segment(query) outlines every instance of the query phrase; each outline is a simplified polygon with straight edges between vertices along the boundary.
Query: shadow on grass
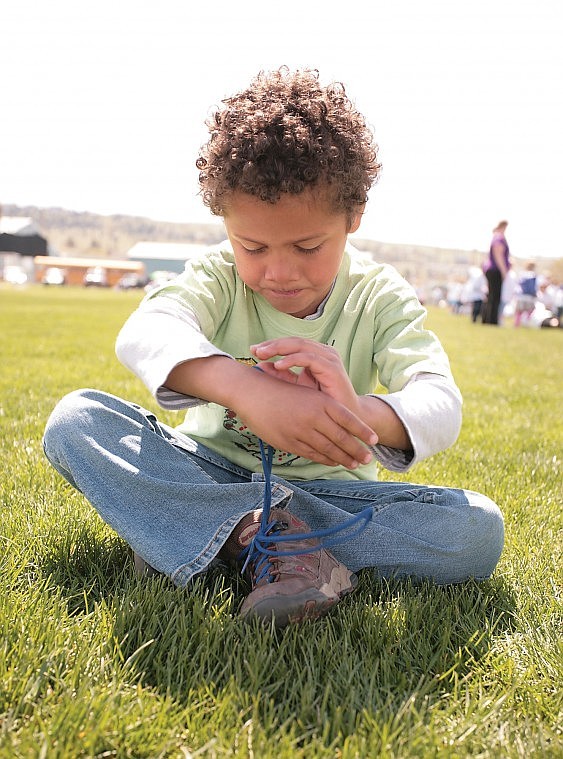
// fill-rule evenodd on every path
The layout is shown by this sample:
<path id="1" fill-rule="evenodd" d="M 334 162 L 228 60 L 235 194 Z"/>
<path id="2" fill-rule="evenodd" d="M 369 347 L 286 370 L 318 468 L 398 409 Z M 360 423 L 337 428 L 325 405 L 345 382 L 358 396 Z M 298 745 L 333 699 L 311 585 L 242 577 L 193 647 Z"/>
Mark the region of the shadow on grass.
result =
<path id="1" fill-rule="evenodd" d="M 122 540 L 116 536 L 100 541 L 85 528 L 69 540 L 62 536 L 60 542 L 52 543 L 50 552 L 38 562 L 43 575 L 49 577 L 51 582 L 61 590 L 62 596 L 66 599 L 69 616 L 83 613 L 101 601 L 110 599 L 117 594 L 126 594 L 130 586 L 133 563 L 130 550 Z"/>
<path id="2" fill-rule="evenodd" d="M 361 571 L 357 592 L 342 601 L 325 619 L 281 630 L 255 623 L 245 624 L 238 617 L 237 611 L 249 587 L 234 571 L 213 568 L 184 589 L 175 588 L 165 577 L 142 579 L 135 576 L 129 548 L 117 538 L 93 545 L 87 534 L 82 542 L 75 542 L 71 556 L 64 545 L 44 560 L 41 568 L 66 597 L 70 614 L 78 614 L 100 602 L 110 608 L 116 645 L 116 667 L 123 669 L 123 677 L 206 713 L 208 718 L 229 703 L 239 716 L 250 715 L 275 729 L 294 722 L 301 736 L 320 731 L 327 742 L 352 733 L 365 715 L 391 718 L 408 702 L 419 711 L 457 691 L 459 685 L 486 666 L 496 637 L 511 627 L 515 605 L 513 589 L 500 576 L 478 584 L 471 581 L 455 586 L 437 586 L 427 582 L 376 579 L 370 570 Z"/>

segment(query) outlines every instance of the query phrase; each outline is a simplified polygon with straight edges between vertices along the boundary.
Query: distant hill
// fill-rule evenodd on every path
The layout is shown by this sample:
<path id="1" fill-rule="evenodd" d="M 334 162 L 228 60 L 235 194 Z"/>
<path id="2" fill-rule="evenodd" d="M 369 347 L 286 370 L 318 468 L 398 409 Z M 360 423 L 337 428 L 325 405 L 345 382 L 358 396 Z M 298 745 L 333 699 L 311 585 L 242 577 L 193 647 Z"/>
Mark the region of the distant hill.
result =
<path id="1" fill-rule="evenodd" d="M 21 206 L 5 204 L 1 207 L 4 216 L 29 216 L 34 220 L 57 253 L 65 255 L 107 257 L 119 258 L 124 257 L 133 244 L 139 241 L 213 243 L 220 242 L 225 236 L 221 222 L 206 224 L 175 223 L 152 220 L 148 218 L 123 215 L 101 215 L 88 212 L 79 212 L 58 208 L 41 208 L 33 206 Z"/>
<path id="2" fill-rule="evenodd" d="M 429 285 L 444 284 L 451 280 L 456 278 L 464 280 L 467 276 L 469 266 L 481 266 L 485 253 L 478 251 L 471 251 L 407 244 L 400 244 L 380 242 L 354 236 L 354 243 L 358 248 L 370 252 L 375 260 L 392 264 L 410 282 L 421 287 Z"/>

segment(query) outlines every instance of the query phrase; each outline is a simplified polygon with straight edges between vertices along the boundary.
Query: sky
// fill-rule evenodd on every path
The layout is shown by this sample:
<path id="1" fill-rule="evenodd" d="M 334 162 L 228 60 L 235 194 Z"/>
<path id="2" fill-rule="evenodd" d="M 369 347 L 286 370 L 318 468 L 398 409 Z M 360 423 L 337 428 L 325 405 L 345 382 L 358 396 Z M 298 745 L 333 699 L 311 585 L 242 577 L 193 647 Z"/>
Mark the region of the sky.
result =
<path id="1" fill-rule="evenodd" d="M 198 196 L 196 160 L 200 145 L 206 140 L 205 121 L 222 99 L 244 88 L 259 70 L 312 67 L 319 70 L 322 83 L 340 81 L 374 130 L 383 169 L 379 182 L 372 188 L 359 236 L 389 242 L 487 251 L 493 226 L 501 219 L 508 219 L 507 237 L 513 254 L 524 259 L 540 256 L 563 257 L 559 220 L 563 210 L 563 11 L 559 0 L 358 0 L 354 3 L 289 0 L 273 3 L 262 0 L 161 0 L 156 4 L 129 0 L 49 0 L 7 0 L 0 16 L 0 202 L 109 214 L 120 213 L 178 222 L 215 221 Z"/>

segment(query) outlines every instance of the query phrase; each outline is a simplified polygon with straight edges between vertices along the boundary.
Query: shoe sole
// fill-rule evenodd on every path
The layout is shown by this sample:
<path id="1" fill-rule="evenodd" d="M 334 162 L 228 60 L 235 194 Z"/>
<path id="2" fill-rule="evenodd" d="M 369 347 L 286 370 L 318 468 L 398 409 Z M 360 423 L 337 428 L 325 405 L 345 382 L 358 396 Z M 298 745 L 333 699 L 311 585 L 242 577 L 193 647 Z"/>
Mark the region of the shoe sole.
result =
<path id="1" fill-rule="evenodd" d="M 140 555 L 133 551 L 133 556 L 135 571 L 138 576 L 143 577 L 152 577 L 161 574 L 156 570 L 143 559 Z"/>
<path id="2" fill-rule="evenodd" d="M 327 596 L 316 589 L 308 588 L 299 593 L 289 596 L 284 595 L 270 596 L 256 602 L 246 610 L 241 610 L 241 617 L 247 621 L 256 618 L 268 623 L 273 622 L 276 627 L 281 628 L 291 624 L 316 620 L 327 614 L 329 610 L 343 598 L 354 590 L 359 582 L 356 574 L 350 573 L 349 579 L 350 585 L 331 597 Z"/>

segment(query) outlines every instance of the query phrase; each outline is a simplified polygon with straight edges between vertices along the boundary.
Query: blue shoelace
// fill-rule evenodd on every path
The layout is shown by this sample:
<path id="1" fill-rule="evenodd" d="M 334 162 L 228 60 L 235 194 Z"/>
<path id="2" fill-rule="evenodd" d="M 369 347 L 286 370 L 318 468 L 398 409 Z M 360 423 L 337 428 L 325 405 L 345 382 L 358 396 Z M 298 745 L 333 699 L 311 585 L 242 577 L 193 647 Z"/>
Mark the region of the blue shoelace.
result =
<path id="1" fill-rule="evenodd" d="M 312 553 L 344 541 L 358 534 L 364 530 L 372 516 L 372 508 L 368 507 L 336 527 L 329 528 L 302 533 L 283 534 L 284 529 L 277 520 L 270 521 L 270 515 L 272 496 L 271 477 L 274 449 L 268 445 L 267 450 L 262 440 L 259 440 L 264 477 L 264 501 L 259 530 L 246 548 L 241 552 L 241 558 L 245 558 L 242 572 L 244 573 L 249 563 L 254 563 L 255 582 L 267 577 L 267 582 L 273 582 L 275 577 L 270 574 L 271 565 L 269 561 L 269 557 L 291 556 Z M 279 551 L 267 547 L 273 544 L 308 540 L 317 539 L 320 544 L 299 550 Z M 341 537 L 330 537 L 352 529 L 356 528 Z"/>

